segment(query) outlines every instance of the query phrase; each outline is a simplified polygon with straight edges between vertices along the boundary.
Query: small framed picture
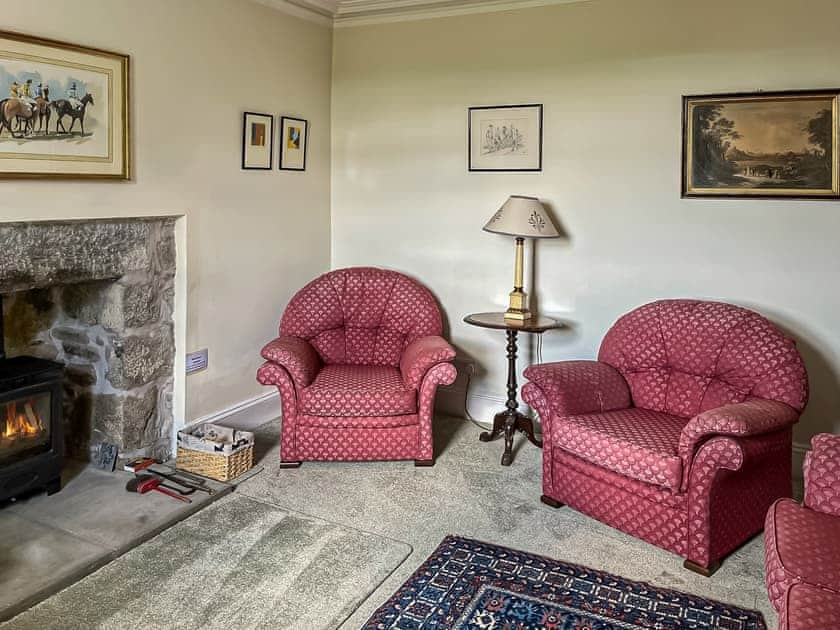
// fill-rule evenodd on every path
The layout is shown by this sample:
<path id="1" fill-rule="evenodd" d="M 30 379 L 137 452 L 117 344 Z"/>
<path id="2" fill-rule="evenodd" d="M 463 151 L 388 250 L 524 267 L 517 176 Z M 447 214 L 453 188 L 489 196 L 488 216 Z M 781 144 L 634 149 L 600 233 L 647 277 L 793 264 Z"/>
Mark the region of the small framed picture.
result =
<path id="1" fill-rule="evenodd" d="M 281 116 L 280 133 L 279 169 L 285 170 L 306 171 L 306 158 L 308 138 L 308 121 L 303 119 Z"/>
<path id="2" fill-rule="evenodd" d="M 274 119 L 273 115 L 250 112 L 245 112 L 243 118 L 242 159 L 242 169 L 253 170 L 270 170 L 272 166 L 273 146 L 273 127 Z"/>
<path id="3" fill-rule="evenodd" d="M 838 164 L 840 125 L 838 118 L 839 89 L 727 94 L 683 97 L 682 197 L 840 199 L 840 168 Z"/>
<path id="4" fill-rule="evenodd" d="M 468 171 L 482 172 L 493 171 L 542 171 L 542 130 L 543 108 L 541 104 L 469 107 L 468 128 Z"/>

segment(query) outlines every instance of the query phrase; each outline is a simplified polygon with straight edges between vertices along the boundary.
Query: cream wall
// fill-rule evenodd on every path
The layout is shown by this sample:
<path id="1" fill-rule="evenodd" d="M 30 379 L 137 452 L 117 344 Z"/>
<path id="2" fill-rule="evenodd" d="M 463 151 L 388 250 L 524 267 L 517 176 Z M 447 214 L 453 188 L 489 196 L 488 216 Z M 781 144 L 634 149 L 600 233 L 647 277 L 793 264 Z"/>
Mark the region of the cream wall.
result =
<path id="1" fill-rule="evenodd" d="M 261 345 L 274 335 L 282 308 L 297 287 L 329 267 L 330 195 L 330 101 L 331 29 L 245 0 L 82 0 L 42 3 L 20 0 L 3 0 L 2 28 L 131 54 L 132 123 L 134 176 L 130 183 L 11 181 L 0 182 L 0 220 L 138 215 L 168 213 L 185 214 L 187 275 L 186 348 L 210 348 L 210 369 L 186 378 L 186 420 L 191 420 L 266 392 L 254 381 Z M 306 173 L 240 171 L 242 114 L 245 110 L 302 116 L 310 120 L 309 154 Z"/>
<path id="2" fill-rule="evenodd" d="M 839 87 L 840 5 L 834 0 L 707 0 L 701 3 L 678 0 L 593 0 L 585 3 L 335 30 L 334 40 L 332 127 L 332 267 L 369 263 L 397 269 L 419 278 L 436 293 L 445 311 L 454 343 L 478 364 L 470 407 L 484 421 L 505 390 L 503 335 L 469 327 L 460 321 L 468 312 L 503 309 L 512 281 L 513 241 L 480 231 L 483 224 L 510 193 L 539 195 L 554 208 L 570 239 L 537 244 L 535 293 L 541 310 L 573 322 L 570 331 L 545 335 L 543 359 L 592 358 L 605 331 L 618 315 L 653 298 L 690 296 L 727 300 L 759 309 L 797 338 L 811 374 L 813 401 L 796 434 L 800 443 L 819 430 L 840 431 L 840 339 L 838 329 L 840 270 L 840 204 L 832 202 L 679 199 L 681 94 L 755 90 Z M 545 105 L 544 171 L 537 174 L 470 174 L 466 166 L 467 106 L 537 102 Z M 534 357 L 526 347 L 524 364 Z"/>

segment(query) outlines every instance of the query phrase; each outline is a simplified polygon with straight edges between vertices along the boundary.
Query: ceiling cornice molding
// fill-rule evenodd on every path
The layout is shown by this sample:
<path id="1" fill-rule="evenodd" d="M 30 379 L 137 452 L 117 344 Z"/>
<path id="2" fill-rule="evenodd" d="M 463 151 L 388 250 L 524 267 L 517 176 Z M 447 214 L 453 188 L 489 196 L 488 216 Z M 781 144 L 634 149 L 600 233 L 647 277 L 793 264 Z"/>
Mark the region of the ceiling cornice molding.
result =
<path id="1" fill-rule="evenodd" d="M 259 3 L 291 14 L 321 23 L 342 27 L 381 23 L 424 19 L 476 13 L 494 12 L 558 4 L 585 2 L 590 0 L 254 0 Z"/>
<path id="2" fill-rule="evenodd" d="M 426 19 L 477 13 L 486 13 L 559 4 L 566 4 L 590 1 L 588 0 L 341 0 L 334 21 L 335 27 L 357 26 L 369 24 Z"/>
<path id="3" fill-rule="evenodd" d="M 332 26 L 338 7 L 338 0 L 252 0 L 260 4 L 281 11 L 288 14 L 321 24 Z"/>

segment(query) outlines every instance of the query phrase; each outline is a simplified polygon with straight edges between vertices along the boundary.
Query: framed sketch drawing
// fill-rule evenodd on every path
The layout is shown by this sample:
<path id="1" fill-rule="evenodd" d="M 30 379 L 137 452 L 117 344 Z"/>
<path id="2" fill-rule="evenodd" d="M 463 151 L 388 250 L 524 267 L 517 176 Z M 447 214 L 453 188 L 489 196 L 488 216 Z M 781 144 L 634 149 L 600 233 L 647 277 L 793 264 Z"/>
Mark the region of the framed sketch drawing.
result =
<path id="1" fill-rule="evenodd" d="M 542 117 L 543 106 L 539 104 L 531 104 L 469 108 L 468 129 L 468 171 L 542 171 Z"/>
<path id="2" fill-rule="evenodd" d="M 281 140 L 279 156 L 279 169 L 286 170 L 305 171 L 308 139 L 308 120 L 282 116 L 280 127 Z"/>
<path id="3" fill-rule="evenodd" d="M 273 146 L 273 127 L 274 119 L 273 115 L 250 112 L 244 112 L 243 117 L 242 146 L 242 169 L 249 170 L 271 170 L 272 166 Z"/>
<path id="4" fill-rule="evenodd" d="M 840 176 L 838 172 L 838 98 L 840 90 L 801 91 L 747 93 L 683 97 L 682 197 L 734 197 L 840 199 Z"/>
<path id="5" fill-rule="evenodd" d="M 127 55 L 0 30 L 0 178 L 93 178 L 130 179 L 129 99 L 129 59 Z"/>

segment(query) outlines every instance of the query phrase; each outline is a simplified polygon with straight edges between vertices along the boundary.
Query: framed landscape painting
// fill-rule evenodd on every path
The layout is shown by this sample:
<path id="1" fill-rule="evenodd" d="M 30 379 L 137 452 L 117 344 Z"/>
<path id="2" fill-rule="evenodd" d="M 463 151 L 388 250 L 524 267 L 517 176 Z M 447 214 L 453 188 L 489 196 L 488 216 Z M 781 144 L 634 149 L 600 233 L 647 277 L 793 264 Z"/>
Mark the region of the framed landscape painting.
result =
<path id="1" fill-rule="evenodd" d="M 482 172 L 503 171 L 542 171 L 542 130 L 543 106 L 539 104 L 479 107 L 470 107 L 468 115 L 468 171 Z"/>
<path id="2" fill-rule="evenodd" d="M 840 174 L 838 170 L 838 98 L 840 90 L 776 92 L 683 97 L 683 146 L 682 197 L 734 197 L 840 199 Z"/>
<path id="3" fill-rule="evenodd" d="M 279 169 L 287 170 L 306 171 L 306 158 L 308 139 L 308 120 L 282 116 L 280 126 L 281 142 L 279 156 Z"/>
<path id="4" fill-rule="evenodd" d="M 0 30 L 0 178 L 93 178 L 130 179 L 129 117 L 129 57 L 122 54 Z"/>
<path id="5" fill-rule="evenodd" d="M 249 170 L 271 170 L 272 166 L 273 146 L 273 131 L 274 115 L 251 112 L 244 112 L 243 116 L 242 147 L 242 169 Z"/>

